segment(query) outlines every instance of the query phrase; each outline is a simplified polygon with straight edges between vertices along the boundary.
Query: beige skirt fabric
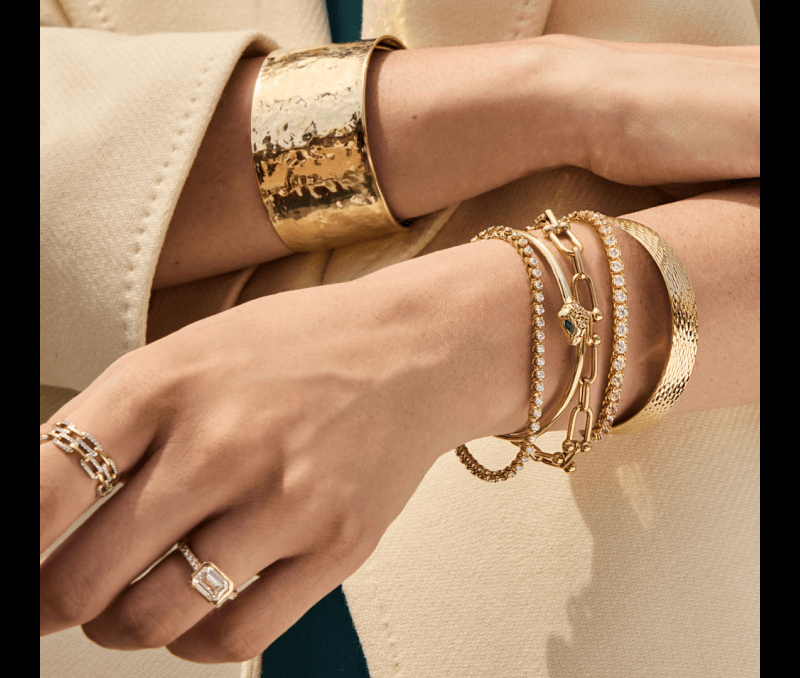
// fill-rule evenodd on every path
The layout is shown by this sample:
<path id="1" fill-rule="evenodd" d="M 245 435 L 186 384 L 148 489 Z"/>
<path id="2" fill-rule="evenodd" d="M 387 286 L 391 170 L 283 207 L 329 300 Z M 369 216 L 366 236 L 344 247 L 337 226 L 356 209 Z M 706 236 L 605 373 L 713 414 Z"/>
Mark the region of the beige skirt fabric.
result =
<path id="1" fill-rule="evenodd" d="M 600 441 L 572 477 L 548 468 L 527 468 L 508 484 L 484 484 L 467 473 L 453 453 L 439 459 L 368 561 L 343 584 L 345 593 L 373 678 L 460 676 L 464 678 L 505 677 L 568 678 L 670 677 L 739 678 L 759 676 L 759 522 L 760 516 L 759 405 L 671 417 L 647 432 Z M 503 466 L 517 449 L 500 439 L 483 439 L 468 446 L 490 469 Z M 547 433 L 541 442 L 549 449 L 558 449 L 559 433 Z"/>

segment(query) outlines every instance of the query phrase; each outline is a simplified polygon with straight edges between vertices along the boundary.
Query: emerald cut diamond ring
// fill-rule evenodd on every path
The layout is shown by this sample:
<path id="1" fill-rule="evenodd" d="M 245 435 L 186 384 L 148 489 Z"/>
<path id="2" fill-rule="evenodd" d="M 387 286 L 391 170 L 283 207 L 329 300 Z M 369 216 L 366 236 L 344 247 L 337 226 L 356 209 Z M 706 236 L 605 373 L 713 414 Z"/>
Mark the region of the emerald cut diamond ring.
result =
<path id="1" fill-rule="evenodd" d="M 219 606 L 225 601 L 234 599 L 237 595 L 233 582 L 217 566 L 210 562 L 200 562 L 195 556 L 186 543 L 182 541 L 178 543 L 178 548 L 193 568 L 193 574 L 190 581 L 192 587 L 200 593 L 209 603 Z"/>

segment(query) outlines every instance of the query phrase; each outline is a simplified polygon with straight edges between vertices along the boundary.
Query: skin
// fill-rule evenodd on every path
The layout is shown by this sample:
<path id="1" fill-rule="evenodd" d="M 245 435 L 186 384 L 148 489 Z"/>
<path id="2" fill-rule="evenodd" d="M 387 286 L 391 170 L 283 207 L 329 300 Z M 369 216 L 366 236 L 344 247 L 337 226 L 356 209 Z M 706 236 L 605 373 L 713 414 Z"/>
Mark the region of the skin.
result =
<path id="1" fill-rule="evenodd" d="M 241 661 L 257 655 L 364 562 L 437 458 L 465 441 L 517 429 L 524 425 L 529 393 L 530 297 L 527 277 L 515 251 L 505 242 L 482 242 L 453 248 L 401 263 L 355 281 L 264 297 L 193 324 L 121 358 L 40 428 L 66 417 L 101 440 L 121 469 L 127 483 L 40 565 L 40 634 L 80 625 L 95 643 L 119 650 L 166 646 L 175 655 L 197 662 Z M 752 48 L 699 48 L 695 57 L 654 51 L 689 46 L 614 46 L 583 40 L 564 46 L 554 39 L 564 64 L 604 65 L 621 80 L 609 90 L 622 97 L 601 133 L 609 147 L 602 152 L 593 134 L 574 144 L 575 158 L 619 181 L 628 166 L 613 159 L 617 151 L 636 164 L 641 182 L 685 182 L 690 158 L 692 182 L 757 175 L 758 109 L 748 94 L 737 111 L 713 103 L 720 97 L 735 104 L 737 86 L 752 76 Z M 694 285 L 703 334 L 694 373 L 674 413 L 747 403 L 759 399 L 759 181 L 753 181 L 626 216 L 655 228 L 676 249 Z M 670 328 L 663 282 L 648 255 L 624 234 L 617 234 L 625 261 L 631 319 L 627 370 L 619 421 L 633 413 L 653 390 L 666 356 Z M 399 116 L 405 128 L 393 128 L 390 111 L 403 104 L 390 93 L 400 86 L 401 62 L 388 55 L 377 76 L 390 78 L 384 91 L 374 89 L 386 147 L 377 169 L 397 214 L 409 214 L 492 188 L 479 174 L 414 191 L 416 175 L 392 160 L 391 148 L 402 155 L 414 140 L 415 118 Z M 40 446 L 40 552 L 53 543 L 94 500 L 93 483 L 76 481 L 74 461 L 50 443 Z M 238 597 L 215 611 L 186 584 L 187 565 L 181 554 L 170 554 L 146 576 L 130 584 L 184 536 L 201 557 L 216 563 L 239 585 L 258 573 L 262 576 Z M 705 72 L 716 93 L 703 98 L 702 83 L 691 82 L 677 109 L 662 110 L 635 99 L 642 88 L 667 86 L 646 83 L 654 63 L 676 66 L 675 80 Z M 555 400 L 569 370 L 571 353 L 555 327 L 556 284 L 545 266 L 547 371 L 545 409 Z M 208 275 L 204 262 L 185 258 L 177 237 L 161 257 L 169 270 L 176 256 L 185 275 Z M 574 227 L 586 247 L 586 269 L 605 273 L 604 257 L 590 231 Z M 605 274 L 594 276 L 599 298 L 608 306 L 610 285 Z M 603 338 L 601 364 L 608 363 L 610 320 L 597 327 Z M 212 241 L 218 228 L 211 219 L 197 227 Z M 257 238 L 269 239 L 262 205 Z M 188 228 L 177 211 L 169 233 Z M 593 397 L 596 412 L 606 376 L 603 372 Z M 230 249 L 229 266 L 240 262 L 237 246 Z M 451 153 L 463 152 L 457 137 L 450 138 Z M 687 134 L 679 144 L 664 129 Z M 585 114 L 585 92 L 574 113 Z M 469 166 L 462 156 L 447 167 Z M 532 164 L 554 161 L 543 154 Z"/>
<path id="2" fill-rule="evenodd" d="M 374 55 L 369 72 L 366 107 L 371 153 L 389 207 L 399 220 L 419 216 L 480 194 L 538 170 L 564 165 L 581 166 L 613 181 L 643 185 L 725 180 L 760 176 L 759 46 L 709 47 L 692 45 L 619 43 L 558 35 L 502 43 L 399 51 Z M 254 182 L 249 131 L 252 92 L 261 58 L 245 60 L 236 68 L 215 113 L 180 198 L 162 248 L 153 283 L 154 290 L 259 264 L 290 253 L 272 228 Z M 475 139 L 492 139 L 491 146 L 471 142 Z"/>

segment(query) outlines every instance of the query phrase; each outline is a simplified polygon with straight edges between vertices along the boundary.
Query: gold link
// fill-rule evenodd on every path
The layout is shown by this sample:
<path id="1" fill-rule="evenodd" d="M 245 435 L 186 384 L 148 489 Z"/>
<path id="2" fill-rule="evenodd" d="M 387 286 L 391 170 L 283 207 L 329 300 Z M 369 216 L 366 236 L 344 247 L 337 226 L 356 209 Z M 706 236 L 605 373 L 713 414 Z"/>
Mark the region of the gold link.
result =
<path id="1" fill-rule="evenodd" d="M 582 244 L 577 239 L 569 228 L 557 232 L 551 229 L 548 233 L 549 238 L 560 251 L 571 258 L 575 259 L 579 256 L 583 249 Z M 566 248 L 558 236 L 560 234 L 565 234 L 571 242 L 573 246 L 572 248 Z"/>
<path id="2" fill-rule="evenodd" d="M 591 313 L 595 322 L 599 322 L 603 319 L 603 315 L 598 306 L 595 288 L 591 279 L 584 271 L 579 271 L 573 276 L 571 286 L 573 294 L 578 302 L 583 306 L 587 307 L 581 302 L 578 290 L 578 282 L 584 282 L 589 292 L 592 308 Z"/>
<path id="3" fill-rule="evenodd" d="M 578 411 L 586 411 L 590 405 L 592 381 L 582 377 L 579 388 L 579 392 Z"/>
<path id="4" fill-rule="evenodd" d="M 538 217 L 535 221 L 536 222 L 549 231 L 551 229 L 559 227 L 559 222 L 554 213 L 550 209 L 546 209 L 544 213 Z"/>
<path id="5" fill-rule="evenodd" d="M 581 245 L 580 249 L 573 249 L 574 261 L 576 272 L 576 276 L 573 276 L 573 278 L 581 276 L 585 276 L 585 269 L 583 264 L 582 255 L 583 250 L 582 246 L 572 231 L 568 229 L 571 239 L 577 242 Z"/>
<path id="6" fill-rule="evenodd" d="M 588 441 L 588 436 L 591 432 L 594 418 L 591 408 L 587 408 L 582 410 L 577 407 L 571 412 L 568 427 L 567 440 L 579 446 L 580 442 L 575 437 L 575 430 L 578 414 L 584 414 L 585 416 L 586 428 L 583 434 L 584 442 Z"/>
<path id="7" fill-rule="evenodd" d="M 72 450 L 78 452 L 83 460 L 87 460 L 90 458 L 84 451 L 80 445 L 76 442 L 72 442 L 68 445 Z"/>
<path id="8" fill-rule="evenodd" d="M 591 350 L 590 357 L 591 368 L 590 375 L 587 379 L 590 384 L 596 381 L 598 374 L 599 353 L 598 346 L 600 342 L 599 339 L 599 335 L 594 335 L 592 344 L 590 346 Z M 594 337 L 598 339 L 598 341 L 594 341 Z"/>

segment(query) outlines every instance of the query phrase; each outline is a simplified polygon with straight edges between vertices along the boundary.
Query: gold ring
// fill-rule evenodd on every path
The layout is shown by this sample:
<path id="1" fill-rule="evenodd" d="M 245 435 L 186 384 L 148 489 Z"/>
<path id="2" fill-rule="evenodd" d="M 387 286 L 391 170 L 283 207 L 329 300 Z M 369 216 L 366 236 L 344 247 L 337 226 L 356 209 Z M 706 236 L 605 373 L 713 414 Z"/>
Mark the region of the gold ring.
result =
<path id="1" fill-rule="evenodd" d="M 103 497 L 110 493 L 117 481 L 118 473 L 115 463 L 103 453 L 101 444 L 93 437 L 85 431 L 80 431 L 69 421 L 55 422 L 53 429 L 49 432 L 40 436 L 40 445 L 45 442 L 51 441 L 67 454 L 78 452 L 81 457 L 80 465 L 92 479 L 98 481 L 97 492 L 98 497 Z"/>
<path id="2" fill-rule="evenodd" d="M 219 606 L 225 601 L 234 599 L 237 595 L 233 582 L 217 566 L 210 562 L 200 562 L 189 548 L 185 541 L 178 542 L 178 548 L 193 568 L 193 574 L 190 581 L 193 588 L 199 592 L 209 603 Z"/>

